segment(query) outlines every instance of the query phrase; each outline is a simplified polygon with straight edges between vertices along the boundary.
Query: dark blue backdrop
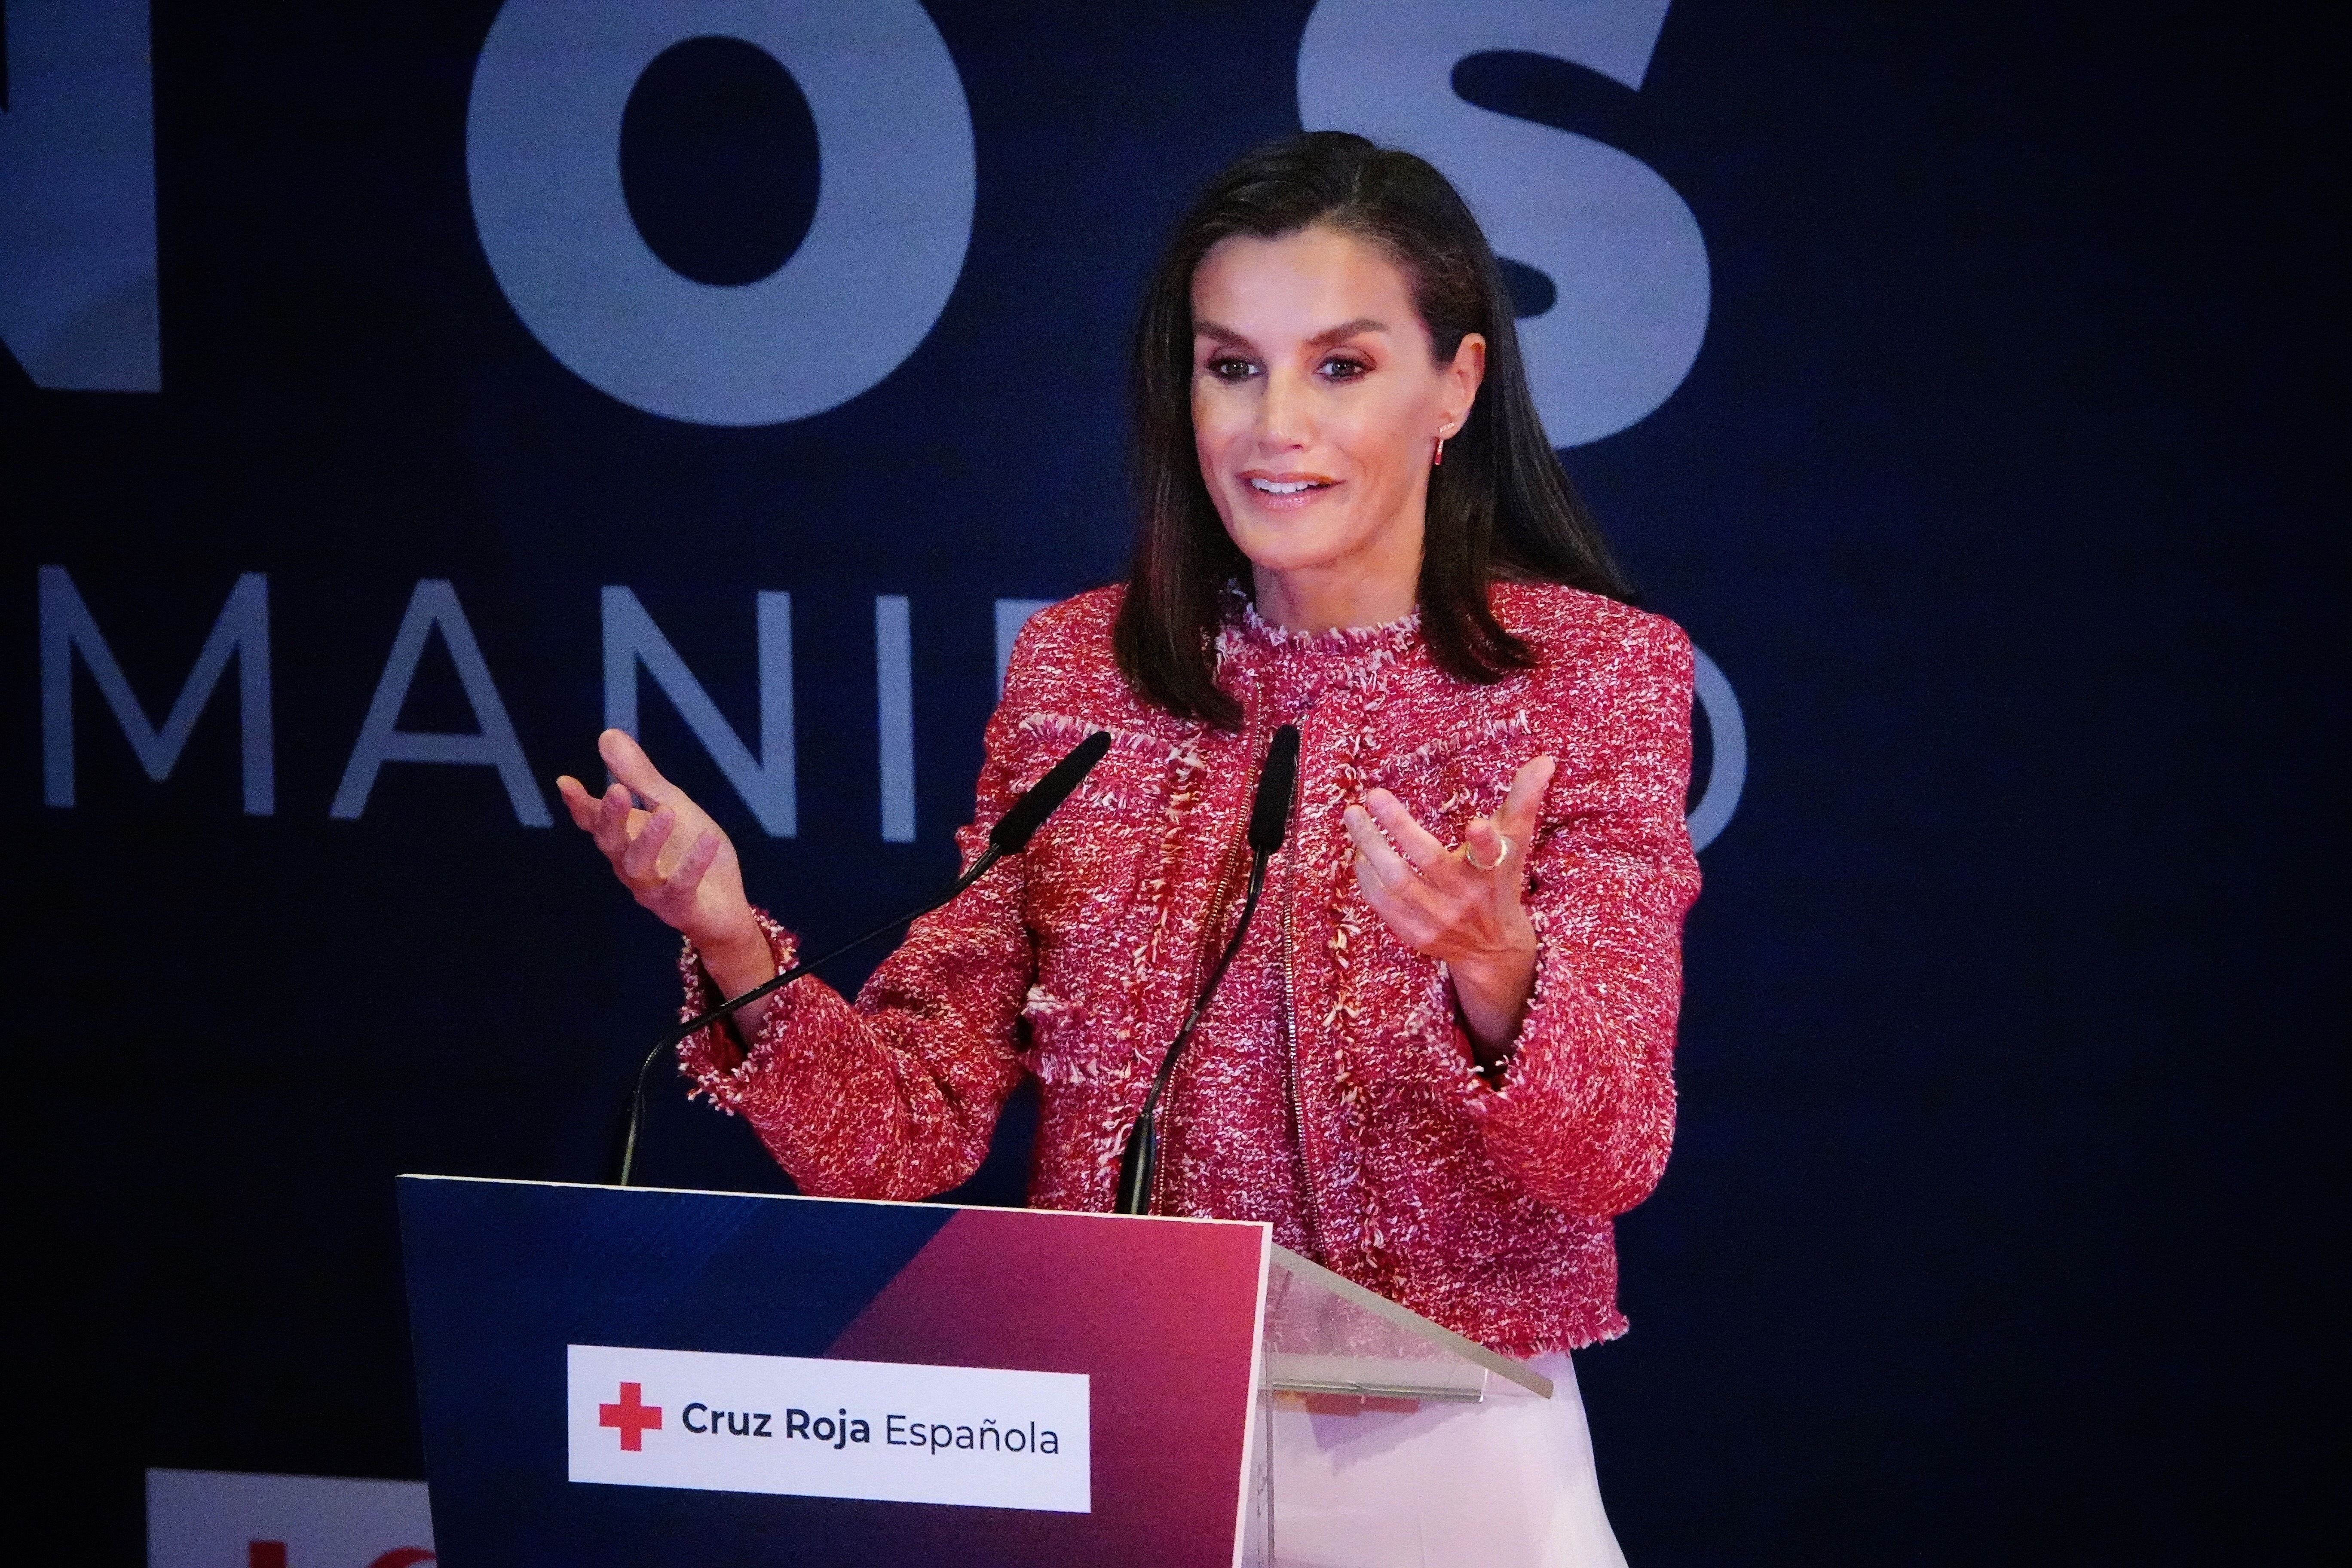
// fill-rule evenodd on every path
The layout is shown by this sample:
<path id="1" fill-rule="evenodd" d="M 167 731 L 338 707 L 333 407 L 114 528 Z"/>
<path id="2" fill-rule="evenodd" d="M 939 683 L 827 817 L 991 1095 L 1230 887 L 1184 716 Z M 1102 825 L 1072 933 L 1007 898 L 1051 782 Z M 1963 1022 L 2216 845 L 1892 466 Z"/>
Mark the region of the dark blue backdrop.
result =
<path id="1" fill-rule="evenodd" d="M 2276 15 L 2257 25 L 2176 6 L 1770 7 L 1678 0 L 1638 81 L 1474 37 L 1499 3 L 1465 7 L 1462 100 L 1623 150 L 1664 179 L 1697 221 L 1712 286 L 1696 363 L 1656 412 L 1566 457 L 1656 607 L 1685 624 L 1738 690 L 1750 767 L 1688 930 L 1681 1137 L 1662 1190 L 1620 1227 L 1631 1337 L 1579 1358 L 1610 1508 L 1633 1563 L 2285 1560 L 2302 1546 L 2322 1475 L 2320 1350 L 2339 1097 L 2322 999 L 2336 827 L 2323 775 L 2323 536 L 2343 515 L 2321 467 L 2333 347 L 2313 251 L 2329 196 L 2317 47 Z M 754 593 L 792 595 L 797 837 L 769 837 L 652 680 L 640 700 L 648 744 L 739 833 L 754 890 L 817 941 L 856 929 L 948 874 L 993 688 L 994 600 L 1053 598 L 1116 575 L 1124 553 L 1120 391 L 1127 326 L 1154 250 L 1193 189 L 1234 153 L 1297 123 L 1304 0 L 1160 6 L 929 5 L 970 110 L 971 238 L 935 324 L 872 390 L 803 419 L 729 426 L 645 413 L 566 370 L 501 291 L 468 197 L 467 99 L 498 5 L 153 5 L 151 71 L 161 392 L 74 389 L 140 384 L 136 265 L 102 352 L 27 347 L 41 243 L 25 182 L 68 154 L 31 142 L 44 3 L 8 0 L 9 345 L 0 392 L 16 858 L 14 1192 L 19 1441 L 37 1452 L 20 1532 L 83 1542 L 77 1561 L 137 1562 L 142 1466 L 416 1475 L 390 1177 L 402 1169 L 578 1179 L 599 1169 L 616 1085 L 673 1003 L 669 945 L 570 830 L 523 826 L 495 768 L 387 763 L 356 819 L 329 816 L 417 582 L 449 581 L 535 778 L 589 768 L 605 700 L 599 589 L 627 585 L 748 745 L 760 732 Z M 741 48 L 676 53 L 636 88 L 619 148 L 635 223 L 671 268 L 732 286 L 775 266 L 811 226 L 825 113 Z M 161 721 L 242 573 L 267 575 L 274 810 L 247 814 L 236 679 L 222 681 L 165 780 L 152 783 L 77 651 L 70 806 L 43 738 L 39 567 L 61 566 L 152 722 Z M 740 1128 L 667 1096 L 649 1134 L 653 1181 L 757 1190 L 782 1181 Z M 884 841 L 876 596 L 908 601 L 915 836 Z M 459 660 L 433 638 L 397 718 L 405 731 L 476 731 Z M 1026 1121 L 1015 1114 L 975 1194 L 1015 1200 Z M 855 359 L 858 320 L 818 323 Z"/>

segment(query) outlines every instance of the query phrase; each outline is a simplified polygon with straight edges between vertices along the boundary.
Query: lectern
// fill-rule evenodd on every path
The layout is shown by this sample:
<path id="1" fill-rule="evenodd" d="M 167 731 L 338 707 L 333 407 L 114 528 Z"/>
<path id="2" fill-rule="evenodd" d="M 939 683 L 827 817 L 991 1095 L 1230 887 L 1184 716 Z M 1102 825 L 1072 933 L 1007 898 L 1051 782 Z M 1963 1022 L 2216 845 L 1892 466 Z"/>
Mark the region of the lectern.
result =
<path id="1" fill-rule="evenodd" d="M 1382 1423 L 1425 1432 L 1433 1405 L 1470 1412 L 1551 1396 L 1548 1380 L 1274 1245 L 1260 1224 L 412 1176 L 399 1184 L 411 1318 L 436 1546 L 447 1568 L 658 1563 L 952 1568 L 1318 1564 L 1313 1535 L 1355 1500 L 1318 1475 L 1313 1518 L 1285 1514 L 1286 1445 L 1275 1436 L 1304 1410 L 1364 1436 Z"/>

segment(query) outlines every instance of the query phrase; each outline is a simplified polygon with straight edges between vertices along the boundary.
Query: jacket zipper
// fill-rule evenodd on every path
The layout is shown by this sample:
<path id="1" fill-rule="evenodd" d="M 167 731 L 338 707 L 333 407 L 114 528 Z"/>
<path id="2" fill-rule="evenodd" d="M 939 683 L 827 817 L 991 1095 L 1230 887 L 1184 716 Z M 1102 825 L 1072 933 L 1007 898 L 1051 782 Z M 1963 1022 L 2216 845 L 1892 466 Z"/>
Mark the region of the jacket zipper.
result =
<path id="1" fill-rule="evenodd" d="M 1324 1260 L 1319 1215 L 1313 1182 L 1313 1163 L 1307 1150 L 1308 1134 L 1298 1086 L 1297 1043 L 1294 962 L 1297 868 L 1302 856 L 1295 849 L 1285 870 L 1281 941 L 1282 1011 L 1284 1085 L 1297 1167 L 1297 1176 L 1310 1257 Z M 1295 805 L 1287 839 L 1294 842 L 1299 826 Z"/>
<path id="2" fill-rule="evenodd" d="M 1195 995 L 1210 964 L 1214 961 L 1224 907 L 1230 894 L 1235 865 L 1246 845 L 1249 816 L 1245 809 L 1240 833 L 1227 844 L 1212 895 L 1194 967 L 1183 995 L 1187 998 Z M 1259 710 L 1253 708 L 1245 738 L 1245 753 L 1254 759 L 1250 775 L 1253 779 L 1264 763 L 1257 745 Z M 1154 1167 L 1148 1213 L 1161 1213 L 1165 1163 Z M 1175 1085 L 1171 1079 L 1164 1111 L 1173 1109 Z"/>

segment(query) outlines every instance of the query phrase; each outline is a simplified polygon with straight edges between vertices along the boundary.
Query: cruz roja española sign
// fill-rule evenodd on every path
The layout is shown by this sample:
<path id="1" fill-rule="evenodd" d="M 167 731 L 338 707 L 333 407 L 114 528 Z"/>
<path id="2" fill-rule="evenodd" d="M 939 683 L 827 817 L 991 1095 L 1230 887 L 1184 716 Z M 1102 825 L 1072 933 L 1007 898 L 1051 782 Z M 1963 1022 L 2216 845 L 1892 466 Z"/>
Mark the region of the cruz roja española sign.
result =
<path id="1" fill-rule="evenodd" d="M 575 1482 L 1081 1512 L 1090 1512 L 1089 1380 L 1086 1374 L 572 1344 L 567 1347 L 569 1476 Z"/>

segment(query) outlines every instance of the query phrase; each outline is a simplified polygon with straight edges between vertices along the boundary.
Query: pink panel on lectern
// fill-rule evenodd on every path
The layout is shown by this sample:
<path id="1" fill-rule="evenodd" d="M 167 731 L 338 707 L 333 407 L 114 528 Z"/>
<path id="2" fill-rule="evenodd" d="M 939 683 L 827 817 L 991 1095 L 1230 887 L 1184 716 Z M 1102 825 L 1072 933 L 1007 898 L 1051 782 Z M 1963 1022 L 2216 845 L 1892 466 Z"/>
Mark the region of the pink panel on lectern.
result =
<path id="1" fill-rule="evenodd" d="M 845 1331 L 827 1353 L 838 1358 L 1092 1373 L 1093 1562 L 1127 1564 L 1224 1564 L 1232 1562 L 1263 1243 L 1257 1226 L 1111 1219 L 1108 1216 L 974 1209 L 959 1212 Z M 971 1510 L 976 1532 L 988 1532 L 990 1510 Z"/>

